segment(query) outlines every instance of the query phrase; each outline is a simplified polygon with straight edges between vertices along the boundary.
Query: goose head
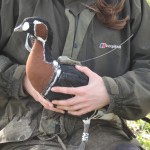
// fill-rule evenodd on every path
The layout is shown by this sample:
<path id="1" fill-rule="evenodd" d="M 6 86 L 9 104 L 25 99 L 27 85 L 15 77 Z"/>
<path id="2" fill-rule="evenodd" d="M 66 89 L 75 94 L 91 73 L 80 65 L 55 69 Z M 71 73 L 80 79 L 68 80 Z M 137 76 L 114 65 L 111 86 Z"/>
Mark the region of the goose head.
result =
<path id="1" fill-rule="evenodd" d="M 47 56 L 45 53 L 45 61 L 50 62 L 52 62 L 53 61 L 51 55 L 51 47 L 53 40 L 53 33 L 51 28 L 48 22 L 45 20 L 38 17 L 27 17 L 29 18 L 25 18 L 21 24 L 14 29 L 14 32 L 24 32 L 30 35 L 35 39 L 39 41 L 43 44 L 44 52 L 47 53 L 49 54 Z"/>

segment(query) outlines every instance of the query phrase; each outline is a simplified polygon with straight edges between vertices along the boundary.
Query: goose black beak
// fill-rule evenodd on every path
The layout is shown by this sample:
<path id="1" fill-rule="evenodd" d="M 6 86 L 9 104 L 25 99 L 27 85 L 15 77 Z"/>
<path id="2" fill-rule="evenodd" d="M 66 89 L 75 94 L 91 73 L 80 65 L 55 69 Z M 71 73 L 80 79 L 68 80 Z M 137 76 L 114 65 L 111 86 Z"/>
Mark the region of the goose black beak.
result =
<path id="1" fill-rule="evenodd" d="M 23 31 L 22 26 L 22 24 L 14 28 L 14 32 L 22 32 Z"/>

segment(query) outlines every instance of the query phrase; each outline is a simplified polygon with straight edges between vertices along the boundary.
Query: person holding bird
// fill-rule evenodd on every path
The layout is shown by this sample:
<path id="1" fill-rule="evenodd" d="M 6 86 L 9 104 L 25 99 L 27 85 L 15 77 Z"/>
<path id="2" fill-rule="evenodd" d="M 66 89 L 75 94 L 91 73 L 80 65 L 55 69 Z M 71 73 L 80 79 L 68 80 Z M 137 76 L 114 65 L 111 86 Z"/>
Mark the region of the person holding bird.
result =
<path id="1" fill-rule="evenodd" d="M 100 150 L 138 150 L 142 149 L 134 135 L 126 125 L 125 120 L 137 120 L 146 116 L 150 111 L 150 45 L 149 41 L 150 37 L 150 31 L 148 27 L 150 24 L 150 9 L 146 0 L 141 0 L 63 0 L 49 0 L 45 1 L 37 0 L 15 0 L 0 1 L 0 87 L 0 144 L 1 150 L 9 150 L 13 149 L 18 150 L 48 150 Z M 22 33 L 15 32 L 20 30 Z"/>

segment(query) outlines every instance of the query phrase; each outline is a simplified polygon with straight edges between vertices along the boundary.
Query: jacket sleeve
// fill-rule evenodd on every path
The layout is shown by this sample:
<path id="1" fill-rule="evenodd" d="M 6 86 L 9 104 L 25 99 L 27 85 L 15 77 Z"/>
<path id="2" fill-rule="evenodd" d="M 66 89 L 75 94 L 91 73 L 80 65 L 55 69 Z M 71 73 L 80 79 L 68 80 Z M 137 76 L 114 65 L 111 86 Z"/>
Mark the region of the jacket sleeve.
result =
<path id="1" fill-rule="evenodd" d="M 107 112 L 113 112 L 121 117 L 125 119 L 134 120 L 139 119 L 147 115 L 150 111 L 150 8 L 147 3 L 146 0 L 140 1 L 142 0 L 132 0 L 131 2 L 130 0 L 131 14 L 130 19 L 132 34 L 133 32 L 134 36 L 131 42 L 131 69 L 123 75 L 116 78 L 104 77 L 103 78 L 110 97 L 110 101 L 111 101 Z"/>
<path id="2" fill-rule="evenodd" d="M 16 2 L 15 4 L 14 2 L 14 0 L 7 1 L 3 0 L 1 0 L 0 3 L 0 86 L 1 90 L 5 91 L 10 97 L 13 97 L 18 98 L 19 95 L 25 96 L 24 95 L 22 88 L 22 79 L 24 75 L 25 66 L 24 65 L 20 65 L 17 63 L 16 63 L 17 61 L 10 57 L 8 53 L 2 50 L 7 46 L 7 42 L 8 43 L 12 33 L 17 19 L 17 15 L 18 11 L 17 12 L 18 6 L 18 1 L 15 1 Z M 15 6 L 14 8 L 14 4 L 16 5 Z"/>

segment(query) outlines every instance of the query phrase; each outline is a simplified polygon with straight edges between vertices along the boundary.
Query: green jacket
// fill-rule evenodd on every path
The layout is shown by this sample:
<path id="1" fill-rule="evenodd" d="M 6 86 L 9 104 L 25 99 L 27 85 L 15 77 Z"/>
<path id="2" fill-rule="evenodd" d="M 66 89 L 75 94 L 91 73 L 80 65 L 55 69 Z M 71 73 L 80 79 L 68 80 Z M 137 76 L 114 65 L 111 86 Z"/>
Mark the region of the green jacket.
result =
<path id="1" fill-rule="evenodd" d="M 34 131 L 34 124 L 39 121 L 43 110 L 42 106 L 34 101 L 31 97 L 25 94 L 22 87 L 22 80 L 25 70 L 25 64 L 29 53 L 25 47 L 26 34 L 13 32 L 14 27 L 20 24 L 25 17 L 32 16 L 37 16 L 47 20 L 52 28 L 53 32 L 52 56 L 55 60 L 61 55 L 66 55 L 82 62 L 83 65 L 87 66 L 96 73 L 103 77 L 106 87 L 110 97 L 110 104 L 106 113 L 113 113 L 125 119 L 131 119 L 135 120 L 143 117 L 150 112 L 150 28 L 150 9 L 146 1 L 147 0 L 126 0 L 124 9 L 118 17 L 122 18 L 128 15 L 130 19 L 125 28 L 121 31 L 108 28 L 103 25 L 98 19 L 95 14 L 80 3 L 81 2 L 91 5 L 96 0 L 64 0 L 64 5 L 62 0 L 1 0 L 0 3 L 0 128 L 3 133 L 5 129 L 16 116 L 23 119 L 25 116 L 24 122 L 20 122 L 20 125 L 31 124 L 28 131 Z M 96 59 L 91 59 L 98 56 L 100 56 Z M 18 137 L 12 140 L 18 140 Z M 128 39 L 132 34 L 132 38 Z"/>

